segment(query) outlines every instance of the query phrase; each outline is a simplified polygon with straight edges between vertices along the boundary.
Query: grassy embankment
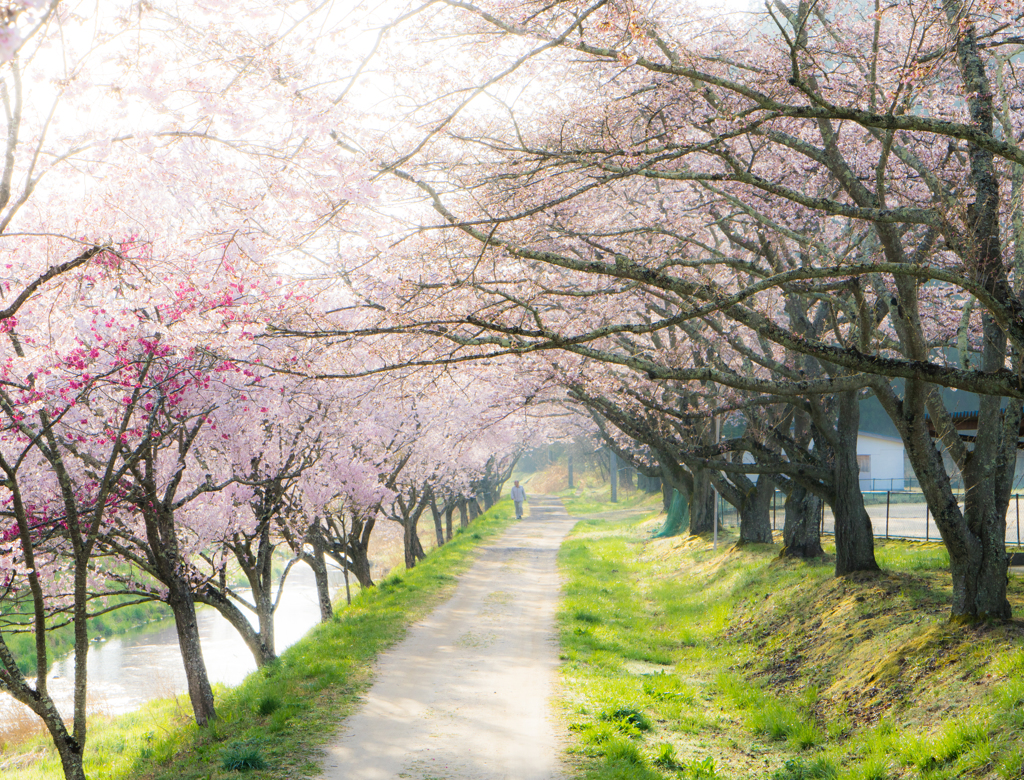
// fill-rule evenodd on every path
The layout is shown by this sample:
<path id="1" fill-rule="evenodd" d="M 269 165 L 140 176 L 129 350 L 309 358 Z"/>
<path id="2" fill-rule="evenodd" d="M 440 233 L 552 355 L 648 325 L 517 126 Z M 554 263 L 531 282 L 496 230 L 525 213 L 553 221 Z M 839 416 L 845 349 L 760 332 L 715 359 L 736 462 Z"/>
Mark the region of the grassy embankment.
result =
<path id="1" fill-rule="evenodd" d="M 427 614 L 451 592 L 457 575 L 469 566 L 477 544 L 498 534 L 512 521 L 512 503 L 504 500 L 441 548 L 433 550 L 415 569 L 390 575 L 375 588 L 360 592 L 349 608 L 340 608 L 333 620 L 312 630 L 309 635 L 283 653 L 277 662 L 248 676 L 238 688 L 216 690 L 219 721 L 204 730 L 194 726 L 187 697 L 152 702 L 135 713 L 111 719 L 95 719 L 91 723 L 86 763 L 87 776 L 100 780 L 224 780 L 241 776 L 230 766 L 263 765 L 244 774 L 253 780 L 293 780 L 318 774 L 320 749 L 337 732 L 340 721 L 356 707 L 358 696 L 372 683 L 372 665 L 377 654 L 399 640 L 411 623 Z M 19 754 L 0 760 L 0 775 L 6 780 L 53 780 L 62 776 L 56 756 L 43 737 L 36 742 L 19 745 Z"/>
<path id="2" fill-rule="evenodd" d="M 626 520 L 620 511 L 583 518 L 560 553 L 567 588 L 559 617 L 563 662 L 562 705 L 572 735 L 573 776 L 590 780 L 714 779 L 803 780 L 826 778 L 853 780 L 1024 778 L 1024 625 L 1020 622 L 953 627 L 947 621 L 950 598 L 948 557 L 940 545 L 893 541 L 875 548 L 883 574 L 834 578 L 831 558 L 812 563 L 777 558 L 778 548 L 761 544 L 735 548 L 735 531 L 726 531 L 715 554 L 708 539 L 681 537 L 652 541 L 654 507 L 641 506 Z M 1024 582 L 1015 574 L 1009 586 L 1015 615 L 1024 615 Z M 593 510 L 587 493 L 566 503 Z"/>
<path id="3" fill-rule="evenodd" d="M 646 493 L 629 486 L 624 479 L 620 480 L 617 503 L 610 503 L 611 488 L 606 476 L 590 470 L 576 472 L 573 489 L 567 488 L 567 471 L 564 459 L 541 472 L 522 476 L 529 494 L 559 495 L 569 513 L 577 516 L 595 512 L 632 510 L 638 507 L 649 508 L 655 511 L 660 508 L 661 494 Z"/>

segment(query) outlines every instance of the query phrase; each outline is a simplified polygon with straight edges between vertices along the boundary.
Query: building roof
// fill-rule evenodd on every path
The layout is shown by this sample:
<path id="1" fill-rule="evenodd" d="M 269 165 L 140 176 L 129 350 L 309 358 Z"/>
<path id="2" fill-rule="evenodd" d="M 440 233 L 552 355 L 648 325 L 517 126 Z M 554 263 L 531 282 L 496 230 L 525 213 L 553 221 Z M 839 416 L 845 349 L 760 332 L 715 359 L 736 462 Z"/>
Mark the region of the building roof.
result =
<path id="1" fill-rule="evenodd" d="M 966 442 L 975 442 L 978 424 L 979 410 L 964 411 L 951 412 L 950 417 L 956 430 L 961 432 L 959 437 Z M 929 415 L 926 416 L 929 432 L 933 437 L 937 436 L 933 422 Z M 1024 417 L 1022 417 L 1018 436 L 1024 436 Z M 1018 442 L 1018 449 L 1024 449 L 1024 442 Z"/>

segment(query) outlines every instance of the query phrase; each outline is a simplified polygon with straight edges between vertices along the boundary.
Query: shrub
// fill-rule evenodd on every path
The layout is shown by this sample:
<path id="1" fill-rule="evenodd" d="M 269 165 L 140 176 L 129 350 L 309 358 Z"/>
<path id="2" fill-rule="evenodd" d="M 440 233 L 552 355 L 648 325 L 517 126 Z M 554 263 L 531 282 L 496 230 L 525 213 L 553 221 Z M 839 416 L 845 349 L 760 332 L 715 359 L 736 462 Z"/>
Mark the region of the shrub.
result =
<path id="1" fill-rule="evenodd" d="M 222 767 L 227 770 L 240 772 L 263 769 L 267 767 L 263 758 L 258 744 L 251 740 L 231 743 L 224 750 L 222 754 Z"/>
<path id="2" fill-rule="evenodd" d="M 281 700 L 274 694 L 267 694 L 260 698 L 256 707 L 256 712 L 261 716 L 265 717 L 270 715 L 280 708 L 281 704 Z"/>
<path id="3" fill-rule="evenodd" d="M 638 766 L 642 766 L 644 762 L 640 750 L 637 745 L 627 739 L 619 738 L 608 740 L 604 745 L 603 752 L 607 760 L 612 761 L 621 761 Z"/>
<path id="4" fill-rule="evenodd" d="M 633 708 L 621 707 L 610 713 L 606 712 L 602 714 L 601 719 L 621 723 L 632 727 L 640 731 L 649 731 L 651 728 L 650 720 L 641 712 Z"/>

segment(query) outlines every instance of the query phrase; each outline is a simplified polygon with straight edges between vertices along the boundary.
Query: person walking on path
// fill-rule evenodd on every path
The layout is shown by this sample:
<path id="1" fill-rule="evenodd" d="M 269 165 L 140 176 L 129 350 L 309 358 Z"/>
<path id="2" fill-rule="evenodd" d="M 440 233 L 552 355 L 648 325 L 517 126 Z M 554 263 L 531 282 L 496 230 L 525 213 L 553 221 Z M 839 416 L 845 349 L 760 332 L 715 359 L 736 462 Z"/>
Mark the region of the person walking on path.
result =
<path id="1" fill-rule="evenodd" d="M 530 498 L 532 523 L 515 523 L 503 536 L 482 546 L 471 569 L 460 576 L 451 600 L 411 627 L 403 641 L 378 657 L 374 684 L 325 750 L 318 780 L 392 780 L 398 778 L 446 778 L 450 780 L 565 780 L 561 758 L 569 734 L 553 701 L 559 670 L 556 618 L 560 586 L 556 554 L 575 522 L 554 497 L 534 496 Z M 459 658 L 459 675 L 452 675 L 451 658 Z"/>
<path id="2" fill-rule="evenodd" d="M 519 481 L 516 480 L 510 492 L 510 496 L 514 502 L 516 515 L 516 519 L 522 519 L 523 515 L 523 504 L 526 499 L 525 489 L 521 486 Z"/>

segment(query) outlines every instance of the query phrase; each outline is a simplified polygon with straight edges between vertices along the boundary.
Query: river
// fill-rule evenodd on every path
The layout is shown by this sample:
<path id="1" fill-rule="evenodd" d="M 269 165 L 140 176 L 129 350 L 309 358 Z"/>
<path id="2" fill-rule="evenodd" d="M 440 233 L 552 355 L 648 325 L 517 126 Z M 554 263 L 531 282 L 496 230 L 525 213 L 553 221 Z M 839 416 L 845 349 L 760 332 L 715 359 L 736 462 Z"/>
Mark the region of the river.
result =
<path id="1" fill-rule="evenodd" d="M 92 644 L 88 656 L 88 702 L 90 712 L 112 715 L 133 711 L 150 699 L 166 697 L 186 692 L 187 684 L 174 626 L 170 620 L 128 634 Z M 211 682 L 235 686 L 257 667 L 251 653 L 237 631 L 212 608 L 200 608 L 197 614 L 203 652 Z M 313 573 L 305 564 L 295 566 L 289 575 L 284 594 L 275 616 L 276 649 L 278 653 L 297 641 L 318 623 L 320 615 Z M 49 670 L 49 686 L 60 710 L 69 715 L 72 709 L 74 654 L 55 662 Z M 0 719 L 20 705 L 8 697 L 0 694 Z"/>

